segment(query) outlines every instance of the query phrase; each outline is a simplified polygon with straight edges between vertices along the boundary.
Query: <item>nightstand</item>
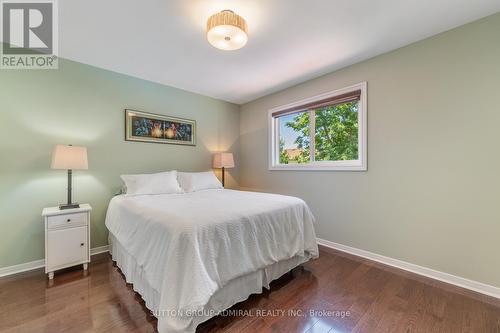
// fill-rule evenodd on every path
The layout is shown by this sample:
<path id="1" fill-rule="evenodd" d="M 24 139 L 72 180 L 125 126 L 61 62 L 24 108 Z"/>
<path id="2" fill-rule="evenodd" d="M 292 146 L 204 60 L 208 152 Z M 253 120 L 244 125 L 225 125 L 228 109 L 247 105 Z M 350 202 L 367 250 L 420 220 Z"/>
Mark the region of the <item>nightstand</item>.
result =
<path id="1" fill-rule="evenodd" d="M 53 279 L 54 271 L 60 269 L 81 264 L 83 264 L 83 269 L 87 270 L 90 259 L 90 213 L 92 209 L 90 205 L 86 204 L 81 204 L 80 208 L 61 210 L 57 207 L 45 208 L 42 213 L 45 226 L 45 271 L 48 275 L 49 279 Z"/>

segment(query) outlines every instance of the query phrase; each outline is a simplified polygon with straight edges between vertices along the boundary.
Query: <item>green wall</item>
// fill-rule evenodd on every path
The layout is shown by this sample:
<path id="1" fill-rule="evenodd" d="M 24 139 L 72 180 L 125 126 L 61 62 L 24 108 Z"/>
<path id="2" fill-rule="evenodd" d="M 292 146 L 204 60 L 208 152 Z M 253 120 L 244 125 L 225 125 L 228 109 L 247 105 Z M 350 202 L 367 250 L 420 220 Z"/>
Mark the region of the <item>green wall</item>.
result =
<path id="1" fill-rule="evenodd" d="M 257 100 L 242 106 L 240 116 L 241 186 L 299 196 L 307 201 L 317 218 L 317 234 L 321 238 L 388 256 L 500 287 L 500 210 L 500 13 L 481 20 Z M 267 167 L 267 111 L 271 108 L 364 81 L 368 81 L 368 172 L 269 171 Z"/>
<path id="2" fill-rule="evenodd" d="M 41 214 L 42 208 L 64 202 L 66 197 L 66 171 L 50 170 L 51 151 L 55 144 L 70 144 L 88 146 L 89 171 L 75 171 L 74 184 L 74 199 L 81 203 L 90 203 L 93 207 L 91 231 L 91 247 L 107 245 L 107 234 L 104 222 L 107 205 L 111 197 L 121 186 L 120 173 L 143 173 L 174 169 L 190 171 L 200 171 L 210 169 L 212 152 L 219 150 L 234 152 L 238 163 L 239 114 L 237 105 L 70 61 L 61 60 L 59 70 L 0 70 L 0 268 L 44 258 L 44 235 Z M 124 141 L 124 108 L 182 117 L 197 120 L 197 147 L 160 144 L 128 142 Z M 229 187 L 237 187 L 238 168 L 230 170 Z"/>

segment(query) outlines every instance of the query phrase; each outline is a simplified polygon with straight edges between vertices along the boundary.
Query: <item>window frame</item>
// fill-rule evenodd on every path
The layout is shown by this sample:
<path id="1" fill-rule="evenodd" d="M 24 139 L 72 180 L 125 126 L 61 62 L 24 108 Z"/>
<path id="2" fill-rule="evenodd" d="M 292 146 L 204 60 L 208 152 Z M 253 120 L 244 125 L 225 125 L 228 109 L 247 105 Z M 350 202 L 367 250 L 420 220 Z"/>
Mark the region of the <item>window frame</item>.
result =
<path id="1" fill-rule="evenodd" d="M 325 93 L 284 105 L 273 108 L 268 111 L 268 155 L 268 170 L 274 170 L 333 171 L 367 171 L 367 82 L 362 82 L 357 84 Z M 361 92 L 358 107 L 358 160 L 340 161 L 312 161 L 314 154 L 315 120 L 314 122 L 315 111 L 308 108 L 300 109 L 301 106 L 309 105 L 316 102 L 330 98 L 353 92 L 360 90 Z M 308 111 L 313 121 L 310 121 L 313 131 L 311 131 L 311 152 L 310 154 L 311 162 L 300 164 L 279 164 L 279 120 L 279 116 L 301 112 Z M 276 112 L 281 112 L 292 109 L 292 111 L 283 113 L 278 116 L 273 116 Z"/>

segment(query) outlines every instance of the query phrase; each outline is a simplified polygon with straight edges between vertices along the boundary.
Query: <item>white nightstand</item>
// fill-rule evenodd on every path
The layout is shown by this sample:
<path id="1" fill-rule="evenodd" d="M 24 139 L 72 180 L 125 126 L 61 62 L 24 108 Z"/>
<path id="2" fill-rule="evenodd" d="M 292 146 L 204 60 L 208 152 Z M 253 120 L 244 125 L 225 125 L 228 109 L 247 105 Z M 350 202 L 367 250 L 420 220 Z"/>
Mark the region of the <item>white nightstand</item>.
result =
<path id="1" fill-rule="evenodd" d="M 83 269 L 87 270 L 90 259 L 90 213 L 92 209 L 90 205 L 86 204 L 82 204 L 79 208 L 73 209 L 61 210 L 57 207 L 45 208 L 42 213 L 45 225 L 45 271 L 48 275 L 49 279 L 53 279 L 54 271 L 60 269 L 81 264 L 83 264 Z"/>

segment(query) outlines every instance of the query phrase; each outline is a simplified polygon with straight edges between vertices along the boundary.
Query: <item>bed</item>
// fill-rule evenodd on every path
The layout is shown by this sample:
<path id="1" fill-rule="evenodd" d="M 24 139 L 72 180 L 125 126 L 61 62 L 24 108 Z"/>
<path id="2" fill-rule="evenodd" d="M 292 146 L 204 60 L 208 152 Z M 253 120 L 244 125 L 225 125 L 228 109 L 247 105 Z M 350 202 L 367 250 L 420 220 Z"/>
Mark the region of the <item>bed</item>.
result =
<path id="1" fill-rule="evenodd" d="M 313 224 L 313 215 L 303 200 L 293 197 L 271 194 L 220 189 L 210 189 L 190 193 L 150 195 L 118 195 L 111 200 L 106 217 L 106 225 L 109 230 L 110 250 L 113 259 L 135 291 L 141 295 L 147 307 L 158 319 L 158 332 L 163 333 L 194 332 L 198 325 L 251 295 L 262 292 L 262 287 L 269 288 L 269 283 L 301 264 L 319 255 Z"/>

